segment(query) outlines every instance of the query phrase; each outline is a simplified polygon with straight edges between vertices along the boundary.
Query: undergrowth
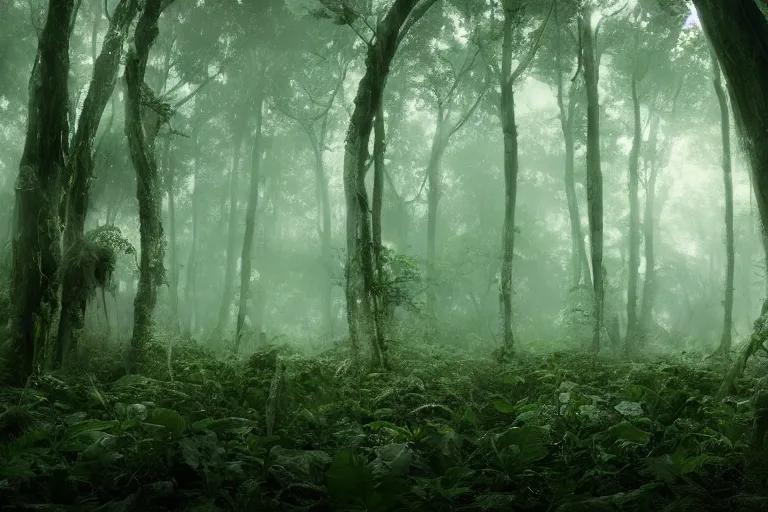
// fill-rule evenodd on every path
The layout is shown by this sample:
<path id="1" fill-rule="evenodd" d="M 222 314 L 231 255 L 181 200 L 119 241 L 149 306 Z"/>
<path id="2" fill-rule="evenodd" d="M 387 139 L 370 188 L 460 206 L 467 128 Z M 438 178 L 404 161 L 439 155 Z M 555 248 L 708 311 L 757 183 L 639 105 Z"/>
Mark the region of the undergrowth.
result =
<path id="1" fill-rule="evenodd" d="M 89 511 L 221 510 L 242 511 L 408 510 L 459 511 L 557 510 L 561 512 L 619 510 L 767 510 L 765 456 L 753 435 L 754 396 L 763 381 L 747 375 L 742 395 L 714 400 L 723 370 L 696 363 L 661 361 L 639 364 L 602 361 L 571 353 L 522 357 L 504 364 L 426 345 L 393 348 L 393 372 L 371 373 L 357 371 L 337 352 L 307 359 L 283 347 L 268 347 L 244 361 L 223 361 L 193 344 L 178 344 L 169 370 L 161 346 L 155 346 L 157 366 L 146 368 L 143 375 L 122 376 L 107 355 L 74 373 L 41 375 L 26 389 L 4 389 L 0 398 L 0 507 L 4 510 Z"/>

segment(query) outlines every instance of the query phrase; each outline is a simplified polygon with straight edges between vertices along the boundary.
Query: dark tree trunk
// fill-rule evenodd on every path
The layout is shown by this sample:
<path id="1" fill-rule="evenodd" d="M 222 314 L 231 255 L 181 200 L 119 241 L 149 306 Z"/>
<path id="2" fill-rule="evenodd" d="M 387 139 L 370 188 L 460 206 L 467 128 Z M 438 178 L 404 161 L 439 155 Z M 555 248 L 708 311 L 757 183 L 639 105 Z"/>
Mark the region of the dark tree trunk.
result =
<path id="1" fill-rule="evenodd" d="M 149 124 L 144 117 L 143 106 L 151 107 L 146 102 L 153 102 L 152 93 L 144 81 L 149 52 L 159 32 L 158 20 L 162 10 L 168 3 L 161 0 L 148 0 L 136 26 L 133 42 L 126 56 L 125 75 L 126 106 L 125 111 L 125 127 L 131 160 L 136 173 L 140 229 L 140 255 L 138 288 L 134 301 L 134 323 L 127 371 L 134 372 L 143 359 L 145 348 L 152 338 L 154 310 L 157 302 L 157 289 L 165 281 L 163 230 L 161 216 L 161 187 L 154 153 L 156 137 L 160 124 L 153 121 Z"/>
<path id="2" fill-rule="evenodd" d="M 585 7 L 582 13 L 581 25 L 582 29 L 583 57 L 584 74 L 587 93 L 587 195 L 594 297 L 594 327 L 591 350 L 596 353 L 600 348 L 600 339 L 603 323 L 604 304 L 603 259 L 603 190 L 600 151 L 600 110 L 598 92 L 599 71 L 596 59 L 594 36 L 591 24 L 592 9 Z"/>
<path id="3" fill-rule="evenodd" d="M 250 290 L 252 266 L 252 248 L 254 237 L 254 230 L 256 218 L 256 210 L 258 203 L 261 165 L 263 151 L 262 144 L 263 105 L 264 101 L 263 96 L 259 94 L 255 103 L 255 129 L 251 160 L 250 190 L 245 221 L 245 231 L 241 256 L 240 291 L 238 314 L 236 328 L 236 335 L 235 352 L 239 350 L 240 341 L 247 311 L 248 300 L 250 295 Z"/>
<path id="4" fill-rule="evenodd" d="M 701 23 L 716 55 L 726 80 L 736 126 L 740 133 L 746 154 L 750 164 L 753 186 L 763 231 L 768 224 L 768 123 L 765 118 L 768 106 L 768 61 L 765 57 L 768 53 L 768 22 L 754 0 L 734 0 L 725 5 L 715 0 L 693 0 Z M 755 323 L 755 330 L 745 349 L 733 366 L 722 386 L 720 394 L 731 392 L 749 357 L 759 350 L 765 340 L 766 320 L 764 316 L 768 310 L 768 299 L 763 304 L 761 316 Z M 768 260 L 768 245 L 766 245 L 766 257 Z"/>
<path id="5" fill-rule="evenodd" d="M 344 189 L 347 209 L 346 234 L 347 238 L 346 295 L 349 332 L 354 356 L 357 357 L 359 342 L 359 326 L 366 324 L 371 327 L 368 331 L 376 365 L 386 365 L 380 331 L 376 326 L 375 304 L 371 304 L 372 280 L 372 243 L 368 212 L 368 201 L 364 180 L 367 168 L 368 146 L 375 114 L 382 99 L 383 91 L 398 44 L 407 30 L 427 9 L 413 11 L 420 0 L 396 0 L 378 26 L 375 42 L 369 46 L 366 61 L 366 70 L 359 84 L 355 99 L 355 108 L 350 119 L 345 144 L 344 173 Z M 357 304 L 358 299 L 362 302 L 364 314 L 368 310 L 374 310 L 373 318 L 363 318 Z M 428 0 L 423 5 L 434 3 Z"/>
<path id="6" fill-rule="evenodd" d="M 216 335 L 223 335 L 228 323 L 232 299 L 237 253 L 237 218 L 239 187 L 239 171 L 242 147 L 246 123 L 244 119 L 240 119 L 235 122 L 233 137 L 233 162 L 230 177 L 228 228 L 228 238 L 225 267 L 223 295 L 215 331 Z"/>
<path id="7" fill-rule="evenodd" d="M 714 53 L 712 57 L 713 77 L 714 87 L 718 101 L 721 117 L 722 163 L 724 186 L 725 215 L 726 253 L 726 272 L 723 329 L 720 342 L 715 353 L 729 359 L 732 340 L 735 259 L 734 242 L 734 223 L 732 169 L 730 139 L 730 122 L 728 104 L 725 91 L 722 82 L 720 68 Z"/>
<path id="8" fill-rule="evenodd" d="M 16 184 L 15 229 L 13 234 L 11 295 L 13 300 L 9 349 L 6 361 L 8 384 L 21 386 L 32 373 L 36 357 L 43 354 L 54 315 L 58 307 L 56 277 L 59 271 L 60 253 L 59 200 L 61 196 L 61 177 L 67 156 L 69 135 L 68 118 L 68 89 L 70 25 L 73 16 L 74 0 L 50 0 L 45 23 L 39 37 L 38 49 L 29 84 L 28 120 L 25 143 Z"/>
<path id="9" fill-rule="evenodd" d="M 634 128 L 633 133 L 633 141 L 629 159 L 629 225 L 628 240 L 629 238 L 627 301 L 627 316 L 626 347 L 627 352 L 633 350 L 637 333 L 638 322 L 637 311 L 638 278 L 640 261 L 640 224 L 638 191 L 639 193 L 639 165 L 642 140 L 642 129 L 640 105 L 638 94 L 638 75 L 634 71 L 631 81 L 631 92 L 633 107 Z"/>

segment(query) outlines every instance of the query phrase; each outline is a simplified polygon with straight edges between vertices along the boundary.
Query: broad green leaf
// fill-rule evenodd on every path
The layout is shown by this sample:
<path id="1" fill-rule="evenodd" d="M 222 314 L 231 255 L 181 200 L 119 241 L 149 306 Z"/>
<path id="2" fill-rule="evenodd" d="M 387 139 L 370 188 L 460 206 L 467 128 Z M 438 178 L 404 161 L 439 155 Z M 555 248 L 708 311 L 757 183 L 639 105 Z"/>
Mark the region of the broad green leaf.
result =
<path id="1" fill-rule="evenodd" d="M 503 399 L 497 399 L 493 401 L 494 408 L 498 411 L 505 414 L 509 414 L 514 413 L 516 409 L 515 405 Z"/>
<path id="2" fill-rule="evenodd" d="M 163 426 L 170 435 L 171 439 L 179 439 L 184 432 L 185 424 L 184 418 L 175 410 L 164 408 L 154 408 L 148 416 L 148 422 L 157 425 Z"/>
<path id="3" fill-rule="evenodd" d="M 603 433 L 613 441 L 622 440 L 640 444 L 645 444 L 649 442 L 650 438 L 650 433 L 644 431 L 636 427 L 626 420 L 611 427 Z"/>
<path id="4" fill-rule="evenodd" d="M 354 453 L 353 449 L 346 448 L 336 454 L 326 475 L 326 486 L 331 497 L 341 505 L 363 504 L 367 501 L 366 497 L 373 493 L 373 476 L 371 468 L 367 465 L 365 459 Z"/>

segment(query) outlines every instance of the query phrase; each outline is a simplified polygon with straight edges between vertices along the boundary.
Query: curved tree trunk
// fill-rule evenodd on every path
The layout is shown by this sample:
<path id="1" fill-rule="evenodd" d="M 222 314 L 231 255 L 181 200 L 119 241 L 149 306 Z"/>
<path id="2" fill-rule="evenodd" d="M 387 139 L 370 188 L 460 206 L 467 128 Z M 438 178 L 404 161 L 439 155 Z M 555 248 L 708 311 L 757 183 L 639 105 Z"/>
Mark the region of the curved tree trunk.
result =
<path id="1" fill-rule="evenodd" d="M 388 306 L 385 301 L 382 289 L 384 276 L 382 254 L 382 217 L 385 164 L 386 142 L 383 102 L 378 107 L 374 123 L 374 170 L 372 214 L 373 245 L 375 270 L 376 294 L 379 301 L 380 309 L 379 313 L 383 315 Z M 385 330 L 385 323 L 382 318 L 380 325 L 381 329 Z"/>
<path id="2" fill-rule="evenodd" d="M 730 142 L 730 122 L 728 104 L 725 91 L 722 82 L 720 68 L 714 53 L 711 59 L 712 63 L 714 87 L 718 101 L 721 117 L 722 163 L 724 186 L 725 215 L 726 253 L 726 272 L 723 329 L 720 343 L 715 353 L 729 359 L 732 340 L 735 259 L 734 246 L 734 223 L 732 169 Z"/>
<path id="3" fill-rule="evenodd" d="M 154 152 L 154 143 L 160 123 L 146 129 L 147 122 L 143 117 L 142 107 L 149 99 L 145 97 L 152 94 L 144 79 L 150 49 L 159 33 L 158 20 L 163 8 L 170 4 L 161 0 L 148 0 L 135 29 L 133 42 L 126 56 L 125 75 L 126 104 L 125 109 L 125 127 L 131 160 L 136 173 L 140 229 L 140 244 L 139 281 L 134 303 L 134 323 L 129 355 L 128 372 L 134 372 L 143 358 L 145 347 L 152 337 L 153 317 L 157 299 L 157 288 L 163 284 L 165 277 L 163 231 L 161 216 L 161 187 Z"/>
<path id="4" fill-rule="evenodd" d="M 591 25 L 592 10 L 588 7 L 584 7 L 581 21 L 582 29 L 583 57 L 584 74 L 587 92 L 587 191 L 588 213 L 590 230 L 591 256 L 594 296 L 594 327 L 591 350 L 596 353 L 600 348 L 600 339 L 603 323 L 604 292 L 603 271 L 603 199 L 600 151 L 600 118 L 598 88 L 599 71 L 597 66 L 593 31 Z"/>
<path id="5" fill-rule="evenodd" d="M 95 57 L 96 51 L 95 38 L 92 42 L 92 50 L 95 58 L 92 77 L 74 137 L 64 186 L 67 187 L 66 222 L 63 245 L 65 253 L 76 248 L 82 241 L 90 196 L 90 189 L 94 165 L 94 140 L 103 113 L 115 88 L 118 70 L 122 55 L 122 49 L 130 25 L 140 9 L 137 0 L 120 0 L 114 11 L 99 56 Z M 53 352 L 53 364 L 59 366 L 76 346 L 76 330 L 82 329 L 89 290 L 82 289 L 82 278 L 78 268 L 66 268 L 64 272 L 61 311 L 56 343 Z M 94 32 L 98 24 L 94 22 Z M 101 12 L 97 16 L 100 21 Z"/>
<path id="6" fill-rule="evenodd" d="M 368 331 L 376 365 L 386 364 L 381 344 L 380 329 L 376 328 L 375 304 L 371 303 L 372 272 L 367 272 L 366 268 L 372 270 L 372 243 L 368 212 L 368 201 L 364 180 L 367 168 L 368 144 L 376 111 L 382 99 L 383 91 L 398 44 L 408 30 L 434 1 L 426 0 L 419 11 L 414 9 L 420 0 L 396 0 L 377 27 L 376 40 L 369 46 L 366 61 L 366 71 L 359 83 L 355 99 L 355 108 L 351 116 L 346 136 L 344 166 L 344 189 L 347 212 L 346 230 L 347 242 L 346 284 L 347 316 L 353 355 L 358 356 L 360 326 L 373 326 Z M 373 318 L 361 316 L 358 300 L 363 307 L 363 312 L 374 310 Z"/>
<path id="7" fill-rule="evenodd" d="M 250 293 L 250 288 L 252 268 L 252 250 L 257 207 L 258 202 L 262 153 L 262 138 L 263 108 L 264 98 L 260 93 L 255 103 L 255 129 L 251 160 L 250 189 L 245 222 L 245 230 L 241 256 L 240 292 L 236 332 L 235 353 L 239 349 Z"/>
<path id="8" fill-rule="evenodd" d="M 566 104 L 564 85 L 564 71 L 561 60 L 560 47 L 560 32 L 561 28 L 557 19 L 557 7 L 555 7 L 555 13 L 558 24 L 556 35 L 557 50 L 555 56 L 557 88 L 557 98 L 563 135 L 565 155 L 564 174 L 564 180 L 571 235 L 571 265 L 572 279 L 571 286 L 576 287 L 583 283 L 592 283 L 591 275 L 581 223 L 581 220 L 575 183 L 575 138 L 574 129 L 578 84 L 577 80 L 571 80 Z"/>
<path id="9" fill-rule="evenodd" d="M 67 158 L 69 134 L 68 121 L 68 89 L 70 25 L 74 9 L 74 0 L 50 0 L 45 23 L 39 37 L 38 49 L 29 84 L 28 118 L 25 144 L 16 185 L 15 228 L 13 233 L 11 294 L 13 301 L 9 350 L 6 360 L 8 384 L 21 386 L 32 373 L 36 357 L 44 350 L 54 314 L 58 306 L 56 278 L 60 262 L 59 200 L 61 193 L 61 175 Z"/>

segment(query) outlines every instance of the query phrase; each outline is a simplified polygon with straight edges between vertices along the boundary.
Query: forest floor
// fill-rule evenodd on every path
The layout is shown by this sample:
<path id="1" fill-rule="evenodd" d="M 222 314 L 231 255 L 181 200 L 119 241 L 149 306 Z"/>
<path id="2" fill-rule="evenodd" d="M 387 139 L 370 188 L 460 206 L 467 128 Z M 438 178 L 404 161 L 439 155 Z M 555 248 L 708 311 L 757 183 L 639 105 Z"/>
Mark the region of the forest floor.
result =
<path id="1" fill-rule="evenodd" d="M 1 510 L 86 511 L 180 510 L 197 511 L 317 511 L 334 510 L 495 511 L 554 510 L 558 512 L 624 510 L 768 510 L 768 459 L 753 439 L 754 394 L 763 386 L 758 362 L 741 382 L 743 395 L 714 400 L 724 368 L 689 362 L 621 363 L 564 352 L 546 356 L 519 356 L 509 364 L 471 357 L 461 351 L 426 345 L 393 347 L 391 373 L 355 373 L 339 351 L 309 358 L 279 347 L 267 348 L 243 361 L 225 361 L 194 345 L 175 346 L 170 371 L 163 346 L 152 347 L 159 363 L 140 374 L 119 377 L 115 354 L 103 354 L 75 373 L 41 375 L 26 389 L 0 390 L 0 506 Z"/>

